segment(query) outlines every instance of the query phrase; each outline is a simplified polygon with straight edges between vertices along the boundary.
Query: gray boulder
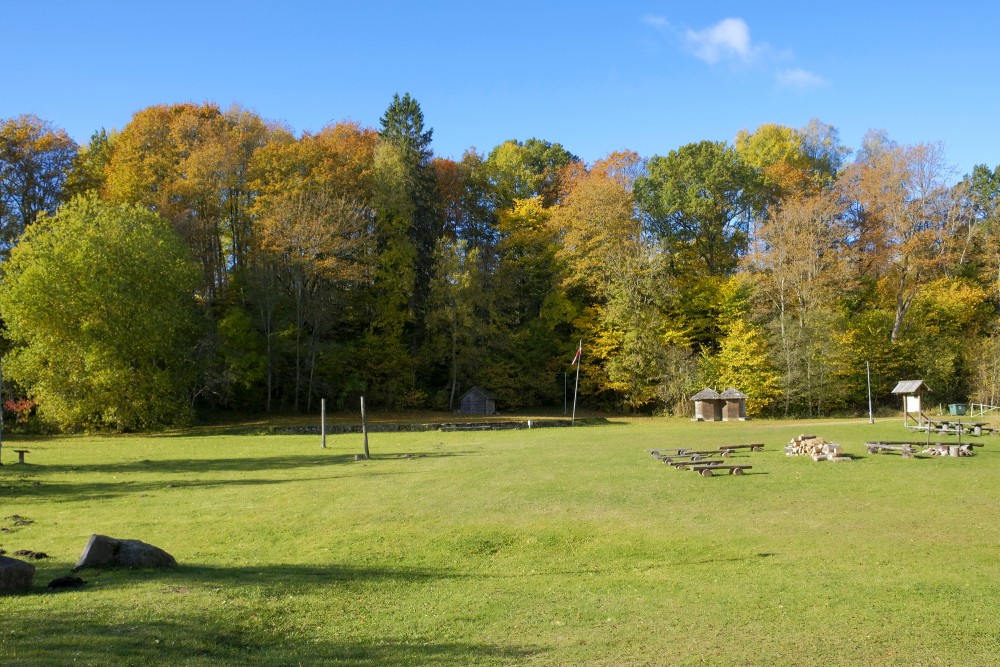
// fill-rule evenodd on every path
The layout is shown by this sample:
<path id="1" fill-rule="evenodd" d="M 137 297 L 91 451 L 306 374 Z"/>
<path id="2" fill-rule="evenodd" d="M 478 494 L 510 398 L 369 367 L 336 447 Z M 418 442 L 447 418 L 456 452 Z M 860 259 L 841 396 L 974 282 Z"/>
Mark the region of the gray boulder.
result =
<path id="1" fill-rule="evenodd" d="M 114 565 L 119 546 L 119 540 L 106 536 L 94 534 L 90 538 L 83 551 L 81 556 L 73 569 L 77 570 L 87 567 L 106 567 Z"/>
<path id="2" fill-rule="evenodd" d="M 175 558 L 164 550 L 137 540 L 125 539 L 121 541 L 116 560 L 119 565 L 132 568 L 165 568 L 177 566 Z"/>
<path id="3" fill-rule="evenodd" d="M 31 588 L 36 569 L 34 565 L 20 560 L 0 555 L 0 594 L 23 592 Z"/>
<path id="4" fill-rule="evenodd" d="M 134 568 L 164 568 L 176 566 L 177 562 L 169 553 L 155 546 L 137 540 L 127 539 L 118 539 L 96 534 L 91 537 L 73 571 L 88 567 L 105 567 L 120 566 Z"/>

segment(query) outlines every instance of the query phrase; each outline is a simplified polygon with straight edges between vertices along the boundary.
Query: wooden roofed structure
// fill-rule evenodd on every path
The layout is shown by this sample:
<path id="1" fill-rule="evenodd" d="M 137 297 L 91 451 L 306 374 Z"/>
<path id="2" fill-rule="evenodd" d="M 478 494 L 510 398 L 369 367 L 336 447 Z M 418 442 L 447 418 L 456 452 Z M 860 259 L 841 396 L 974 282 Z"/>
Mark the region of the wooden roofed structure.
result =
<path id="1" fill-rule="evenodd" d="M 722 421 L 722 416 L 724 401 L 719 393 L 709 388 L 705 388 L 690 398 L 694 403 L 695 414 L 694 421 Z"/>
<path id="2" fill-rule="evenodd" d="M 930 388 L 921 380 L 907 380 L 898 382 L 896 386 L 891 393 L 902 396 L 903 401 L 904 425 L 909 425 L 909 420 L 913 419 L 916 425 L 920 426 L 928 419 L 922 412 L 921 400 L 922 396 L 930 392 Z"/>
<path id="3" fill-rule="evenodd" d="M 722 409 L 722 421 L 742 421 L 746 420 L 746 405 L 747 395 L 733 388 L 728 388 L 719 395 L 723 402 Z"/>

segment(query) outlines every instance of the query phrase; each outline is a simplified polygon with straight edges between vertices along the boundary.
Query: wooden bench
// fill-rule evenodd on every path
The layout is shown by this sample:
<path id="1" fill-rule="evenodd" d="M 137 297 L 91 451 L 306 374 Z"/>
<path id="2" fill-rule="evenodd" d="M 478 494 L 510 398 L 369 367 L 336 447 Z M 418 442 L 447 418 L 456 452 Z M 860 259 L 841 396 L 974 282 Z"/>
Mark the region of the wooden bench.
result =
<path id="1" fill-rule="evenodd" d="M 707 452 L 691 452 L 679 455 L 661 455 L 657 457 L 660 460 L 669 465 L 682 460 L 689 462 L 697 462 L 715 456 L 722 456 L 722 453 L 717 451 L 711 451 Z"/>
<path id="2" fill-rule="evenodd" d="M 19 459 L 18 464 L 25 464 L 24 455 L 31 452 L 29 451 L 31 450 L 19 449 L 12 450 L 17 453 Z"/>
<path id="3" fill-rule="evenodd" d="M 869 454 L 877 454 L 886 451 L 892 451 L 899 452 L 903 458 L 913 458 L 919 443 L 905 442 L 897 442 L 871 441 L 866 443 L 866 449 Z"/>
<path id="4" fill-rule="evenodd" d="M 751 469 L 753 466 L 745 465 L 689 465 L 687 469 L 697 472 L 704 477 L 711 477 L 715 472 L 725 470 L 732 475 L 743 475 L 745 470 Z"/>
<path id="5" fill-rule="evenodd" d="M 679 470 L 685 469 L 692 466 L 700 466 L 715 467 L 723 464 L 723 460 L 690 460 L 688 461 L 665 461 L 666 464 L 674 467 Z"/>
<path id="6" fill-rule="evenodd" d="M 654 457 L 668 456 L 673 455 L 683 455 L 688 452 L 689 448 L 662 448 L 658 449 L 645 450 Z M 673 454 L 661 454 L 665 452 L 669 452 Z"/>
<path id="7" fill-rule="evenodd" d="M 723 445 L 719 447 L 719 450 L 724 451 L 729 451 L 741 449 L 748 449 L 751 451 L 763 451 L 764 447 L 764 443 L 753 443 L 755 444 L 735 445 Z"/>

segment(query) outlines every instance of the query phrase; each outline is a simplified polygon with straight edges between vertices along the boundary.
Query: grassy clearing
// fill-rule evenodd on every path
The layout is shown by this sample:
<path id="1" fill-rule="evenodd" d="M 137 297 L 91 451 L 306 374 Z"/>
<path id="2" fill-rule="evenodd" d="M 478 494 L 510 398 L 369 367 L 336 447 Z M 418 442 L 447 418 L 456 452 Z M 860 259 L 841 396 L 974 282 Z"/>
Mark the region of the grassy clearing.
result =
<path id="1" fill-rule="evenodd" d="M 695 424 L 682 420 L 637 419 L 590 427 L 493 432 L 375 434 L 370 441 L 375 460 L 354 462 L 361 436 L 338 436 L 320 451 L 317 437 L 199 433 L 156 437 L 5 439 L 4 463 L 12 463 L 14 445 L 30 448 L 29 465 L 0 467 L 0 519 L 17 513 L 36 522 L 0 535 L 0 549 L 46 551 L 52 558 L 38 562 L 35 593 L 0 599 L 0 665 L 219 665 L 568 665 L 986 665 L 1000 663 L 1000 633 L 995 622 L 1000 586 L 996 574 L 1000 437 L 983 438 L 974 458 L 906 460 L 894 455 L 864 456 L 865 439 L 909 439 L 898 420 Z M 171 552 L 181 565 L 173 571 L 84 571 L 84 589 L 47 593 L 44 583 L 69 571 L 92 532 L 149 541 Z M 763 440 L 768 450 L 738 457 L 754 467 L 744 477 L 701 477 L 657 464 L 644 450 L 658 447 L 723 444 Z M 858 460 L 837 464 L 785 457 L 780 446 L 804 431 L 840 442 Z"/>

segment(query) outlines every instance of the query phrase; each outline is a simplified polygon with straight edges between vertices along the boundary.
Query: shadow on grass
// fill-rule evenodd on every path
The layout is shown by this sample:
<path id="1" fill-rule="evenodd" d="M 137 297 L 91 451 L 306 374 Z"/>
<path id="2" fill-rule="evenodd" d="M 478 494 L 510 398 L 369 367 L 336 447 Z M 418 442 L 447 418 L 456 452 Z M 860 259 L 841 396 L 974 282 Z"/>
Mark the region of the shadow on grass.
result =
<path id="1" fill-rule="evenodd" d="M 0 483 L 0 499 L 27 498 L 57 502 L 73 502 L 108 499 L 124 496 L 167 494 L 191 489 L 206 488 L 237 487 L 241 486 L 256 487 L 301 482 L 328 481 L 341 477 L 332 475 L 323 477 L 300 477 L 281 479 L 246 478 L 242 479 L 202 479 L 194 480 L 176 479 L 169 481 L 143 482 L 125 480 L 118 482 L 98 483 L 27 482 L 8 484 Z M 380 475 L 397 474 L 401 475 L 410 473 L 401 472 L 397 473 L 376 473 Z"/>
<path id="2" fill-rule="evenodd" d="M 323 608 L 317 608 L 314 619 L 285 605 L 292 595 L 310 593 L 318 597 L 328 588 L 415 585 L 453 576 L 449 571 L 415 568 L 392 568 L 278 564 L 255 567 L 220 567 L 182 566 L 168 570 L 83 570 L 77 574 L 89 582 L 71 593 L 39 590 L 17 597 L 27 602 L 49 596 L 74 595 L 68 604 L 86 606 L 89 612 L 59 611 L 54 603 L 20 605 L 17 621 L 0 634 L 0 653 L 24 665 L 75 664 L 91 665 L 132 664 L 354 665 L 358 666 L 431 664 L 438 665 L 517 664 L 539 653 L 539 648 L 458 641 L 435 641 L 435 637 L 385 636 L 374 630 L 363 640 L 356 637 L 365 625 L 353 623 L 349 632 L 339 633 Z M 121 598 L 122 590 L 141 583 L 143 600 L 108 608 L 105 592 Z M 152 582 L 163 587 L 151 593 L 147 585 Z M 189 594 L 197 594 L 187 606 L 182 600 Z"/>
<path id="3" fill-rule="evenodd" d="M 369 639 L 329 639 L 330 632 L 312 634 L 307 632 L 284 633 L 252 615 L 242 618 L 229 614 L 189 614 L 182 617 L 149 619 L 147 614 L 125 611 L 104 622 L 89 614 L 70 612 L 21 614 L 16 629 L 0 637 L 0 653 L 17 665 L 211 665 L 301 665 L 305 666 L 348 665 L 359 667 L 432 664 L 445 666 L 518 664 L 540 652 L 533 648 L 466 642 L 448 642 L 388 636 L 374 636 Z"/>
<path id="4" fill-rule="evenodd" d="M 319 453 L 269 456 L 265 455 L 227 458 L 194 458 L 153 460 L 147 459 L 140 460 L 81 464 L 28 464 L 16 466 L 17 474 L 60 473 L 112 473 L 116 474 L 147 473 L 165 475 L 214 472 L 257 472 L 344 465 L 355 463 L 355 454 Z M 387 453 L 373 455 L 368 461 L 390 460 L 401 458 L 440 458 L 471 455 L 471 451 L 449 451 L 413 454 L 403 453 Z"/>
<path id="5" fill-rule="evenodd" d="M 380 470 L 377 462 L 444 458 L 474 454 L 467 451 L 388 453 L 356 462 L 354 454 L 324 454 L 265 456 L 230 458 L 145 460 L 117 462 L 78 464 L 26 464 L 0 468 L 0 499 L 24 497 L 52 500 L 74 501 L 109 498 L 129 494 L 146 494 L 177 489 L 231 486 L 253 486 L 328 480 L 344 476 L 327 473 L 333 468 L 359 471 L 351 474 L 374 476 L 411 474 L 407 470 Z M 234 473 L 279 473 L 303 468 L 316 471 L 323 476 L 277 478 L 203 479 L 185 479 L 183 475 L 198 475 Z M 74 482 L 74 475 L 88 475 L 88 481 Z M 114 481 L 104 481 L 108 476 L 120 477 Z M 95 474 L 101 474 L 96 481 L 92 480 Z"/>

